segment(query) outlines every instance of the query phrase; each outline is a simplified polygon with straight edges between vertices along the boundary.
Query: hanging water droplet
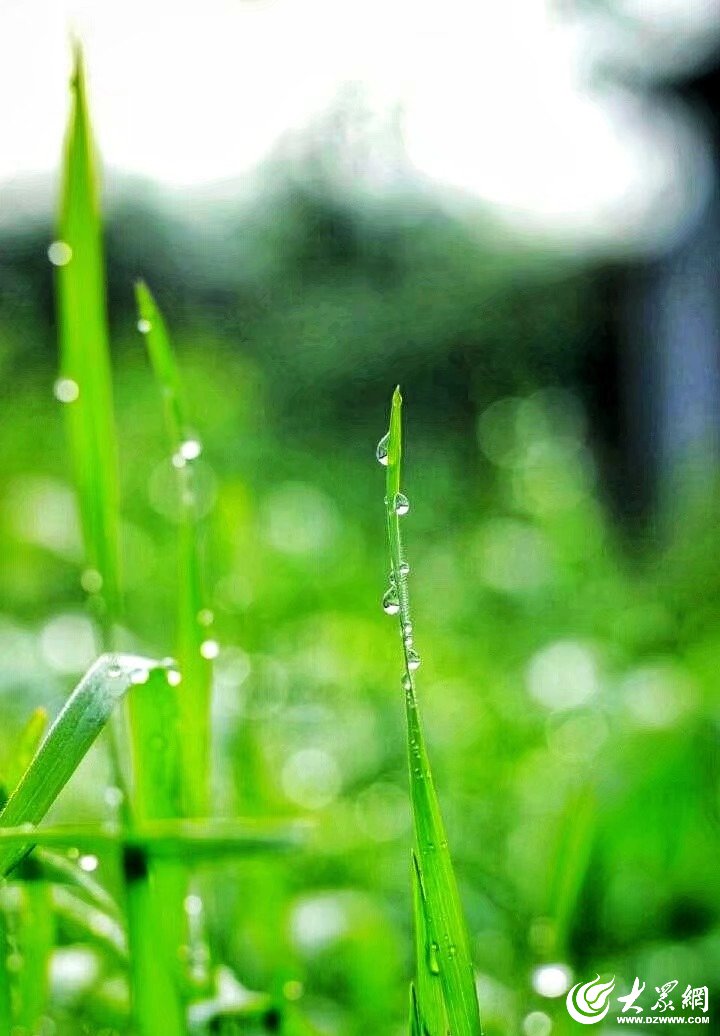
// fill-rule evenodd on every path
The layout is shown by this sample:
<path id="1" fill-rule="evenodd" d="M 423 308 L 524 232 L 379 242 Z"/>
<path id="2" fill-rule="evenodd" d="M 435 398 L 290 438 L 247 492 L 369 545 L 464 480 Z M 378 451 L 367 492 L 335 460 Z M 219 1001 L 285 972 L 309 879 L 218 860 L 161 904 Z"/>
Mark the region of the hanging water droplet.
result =
<path id="1" fill-rule="evenodd" d="M 410 504 L 408 497 L 401 493 L 395 495 L 393 506 L 395 513 L 399 516 L 404 516 L 409 512 Z"/>
<path id="2" fill-rule="evenodd" d="M 197 438 L 191 437 L 181 443 L 178 451 L 180 455 L 185 461 L 194 460 L 198 458 L 202 451 L 202 444 Z"/>
<path id="3" fill-rule="evenodd" d="M 189 894 L 184 901 L 184 907 L 187 914 L 192 917 L 197 917 L 201 915 L 203 911 L 203 903 L 201 897 L 195 894 Z"/>
<path id="4" fill-rule="evenodd" d="M 72 247 L 64 241 L 58 240 L 52 242 L 47 249 L 48 260 L 55 266 L 60 267 L 67 265 L 72 259 Z"/>
<path id="5" fill-rule="evenodd" d="M 88 594 L 95 594 L 101 591 L 103 584 L 103 579 L 101 573 L 95 569 L 90 568 L 81 573 L 80 582 L 82 587 Z"/>
<path id="6" fill-rule="evenodd" d="M 402 676 L 401 681 L 402 686 L 405 691 L 408 692 L 412 690 L 412 679 L 408 673 L 404 673 Z"/>
<path id="7" fill-rule="evenodd" d="M 142 318 L 137 321 L 137 328 L 140 333 L 147 334 L 152 330 L 152 324 L 148 319 Z"/>
<path id="8" fill-rule="evenodd" d="M 180 469 L 186 466 L 186 460 L 184 456 L 178 451 L 173 454 L 172 459 L 172 464 L 175 468 Z"/>
<path id="9" fill-rule="evenodd" d="M 390 435 L 388 431 L 380 440 L 376 449 L 376 457 L 379 463 L 384 466 L 388 466 L 389 458 L 388 454 Z"/>
<path id="10" fill-rule="evenodd" d="M 168 684 L 173 687 L 178 686 L 182 681 L 182 675 L 179 670 L 173 668 L 169 668 L 166 673 L 166 679 Z"/>
<path id="11" fill-rule="evenodd" d="M 149 670 L 145 668 L 139 668 L 132 671 L 129 677 L 131 684 L 136 685 L 141 685 L 147 683 L 149 679 Z"/>
<path id="12" fill-rule="evenodd" d="M 398 614 L 400 607 L 399 601 L 396 589 L 394 585 L 391 585 L 386 591 L 382 600 L 382 606 L 385 613 L 392 616 Z"/>
<path id="13" fill-rule="evenodd" d="M 407 652 L 406 657 L 408 669 L 412 672 L 416 671 L 420 667 L 421 661 L 420 657 L 414 649 L 410 648 Z"/>
<path id="14" fill-rule="evenodd" d="M 410 566 L 406 561 L 402 561 L 399 566 L 399 572 L 401 576 L 407 576 L 410 571 Z"/>
<path id="15" fill-rule="evenodd" d="M 93 873 L 98 867 L 99 862 L 97 856 L 89 854 L 79 856 L 78 864 L 80 869 L 87 873 Z"/>
<path id="16" fill-rule="evenodd" d="M 402 624 L 402 632 L 405 637 L 410 636 L 413 630 L 412 622 L 407 621 Z"/>
<path id="17" fill-rule="evenodd" d="M 60 378 L 55 381 L 53 388 L 53 393 L 56 399 L 62 403 L 72 403 L 78 399 L 80 392 L 79 386 L 77 382 L 70 378 Z"/>
<path id="18" fill-rule="evenodd" d="M 403 638 L 403 642 L 406 648 L 410 649 L 413 645 L 413 638 L 411 634 L 406 634 Z"/>
<path id="19" fill-rule="evenodd" d="M 209 638 L 203 642 L 200 647 L 200 652 L 203 658 L 210 660 L 217 658 L 220 650 L 218 642 Z"/>

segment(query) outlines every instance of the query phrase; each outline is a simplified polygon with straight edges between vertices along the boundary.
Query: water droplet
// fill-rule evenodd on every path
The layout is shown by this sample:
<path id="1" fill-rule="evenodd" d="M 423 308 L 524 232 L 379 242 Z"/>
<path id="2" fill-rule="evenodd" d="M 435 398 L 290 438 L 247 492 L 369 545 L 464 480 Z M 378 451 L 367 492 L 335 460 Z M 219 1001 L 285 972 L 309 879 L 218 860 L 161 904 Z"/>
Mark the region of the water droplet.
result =
<path id="1" fill-rule="evenodd" d="M 166 673 L 166 680 L 169 685 L 174 687 L 179 685 L 182 681 L 182 675 L 178 669 L 169 668 Z"/>
<path id="2" fill-rule="evenodd" d="M 82 587 L 88 594 L 95 594 L 101 591 L 103 584 L 103 579 L 101 573 L 95 569 L 90 568 L 81 573 L 80 582 Z"/>
<path id="3" fill-rule="evenodd" d="M 214 621 L 214 614 L 212 610 L 207 608 L 204 608 L 199 611 L 197 615 L 197 621 L 199 625 L 206 627 L 211 626 Z"/>
<path id="4" fill-rule="evenodd" d="M 402 631 L 404 636 L 408 636 L 412 634 L 413 628 L 412 623 L 408 621 L 402 624 Z"/>
<path id="5" fill-rule="evenodd" d="M 201 915 L 203 910 L 203 905 L 201 897 L 194 894 L 189 894 L 184 901 L 184 907 L 187 914 L 192 917 L 197 917 Z"/>
<path id="6" fill-rule="evenodd" d="M 172 464 L 175 468 L 179 469 L 183 468 L 186 464 L 186 460 L 184 456 L 179 452 L 174 453 L 172 457 Z"/>
<path id="7" fill-rule="evenodd" d="M 389 461 L 388 453 L 390 436 L 388 431 L 380 440 L 376 449 L 376 457 L 380 464 L 387 466 Z"/>
<path id="8" fill-rule="evenodd" d="M 411 634 L 408 634 L 403 637 L 403 642 L 406 648 L 410 649 L 413 645 L 413 638 Z"/>
<path id="9" fill-rule="evenodd" d="M 420 667 L 421 661 L 420 657 L 414 649 L 410 648 L 407 652 L 406 656 L 408 669 L 412 672 L 416 671 Z"/>
<path id="10" fill-rule="evenodd" d="M 78 399 L 80 392 L 79 386 L 77 382 L 70 378 L 60 378 L 55 381 L 53 388 L 53 392 L 56 399 L 62 403 L 72 403 Z"/>
<path id="11" fill-rule="evenodd" d="M 149 670 L 145 668 L 139 668 L 132 671 L 129 677 L 131 684 L 136 685 L 142 685 L 148 682 L 149 678 Z"/>
<path id="12" fill-rule="evenodd" d="M 439 948 L 437 943 L 433 942 L 428 945 L 428 967 L 431 973 L 436 975 L 440 973 L 440 967 L 438 958 Z"/>
<path id="13" fill-rule="evenodd" d="M 48 259 L 55 266 L 61 267 L 66 265 L 72 260 L 72 247 L 64 241 L 58 240 L 51 243 L 47 250 Z"/>
<path id="14" fill-rule="evenodd" d="M 137 328 L 140 333 L 144 334 L 148 334 L 152 329 L 152 325 L 150 321 L 144 318 L 140 318 L 137 323 Z"/>
<path id="15" fill-rule="evenodd" d="M 399 516 L 404 516 L 410 511 L 410 503 L 407 497 L 403 493 L 399 493 L 395 496 L 393 505 L 395 513 Z"/>
<path id="16" fill-rule="evenodd" d="M 122 804 L 124 797 L 122 790 L 116 786 L 109 786 L 105 791 L 104 796 L 105 802 L 108 807 L 114 810 L 118 809 Z"/>
<path id="17" fill-rule="evenodd" d="M 386 591 L 382 600 L 382 606 L 385 613 L 392 616 L 398 614 L 400 607 L 398 596 L 394 585 L 391 585 Z"/>
<path id="18" fill-rule="evenodd" d="M 113 664 L 108 667 L 107 671 L 107 675 L 111 678 L 116 678 L 120 677 L 123 673 L 122 667 L 117 664 Z"/>
<path id="19" fill-rule="evenodd" d="M 408 673 L 404 673 L 401 679 L 401 683 L 404 690 L 408 692 L 412 690 L 412 679 Z"/>
<path id="20" fill-rule="evenodd" d="M 203 658 L 210 660 L 218 657 L 220 649 L 217 641 L 210 639 L 203 641 L 200 647 L 200 652 Z"/>
<path id="21" fill-rule="evenodd" d="M 78 862 L 80 869 L 87 873 L 91 873 L 98 869 L 99 862 L 96 856 L 90 854 L 80 855 Z"/>
<path id="22" fill-rule="evenodd" d="M 400 576 L 406 576 L 410 573 L 410 568 L 409 564 L 405 561 L 400 563 L 399 570 Z"/>
<path id="23" fill-rule="evenodd" d="M 178 451 L 180 455 L 185 461 L 198 459 L 202 451 L 202 445 L 198 439 L 194 438 L 189 438 L 181 443 Z"/>

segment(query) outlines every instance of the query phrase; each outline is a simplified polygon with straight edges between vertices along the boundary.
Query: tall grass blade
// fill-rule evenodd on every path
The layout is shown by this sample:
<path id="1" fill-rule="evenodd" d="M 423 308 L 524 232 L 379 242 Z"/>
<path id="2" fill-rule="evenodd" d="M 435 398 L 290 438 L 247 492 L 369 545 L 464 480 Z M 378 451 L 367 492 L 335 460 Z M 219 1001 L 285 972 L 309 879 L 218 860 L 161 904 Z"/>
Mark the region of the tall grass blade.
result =
<path id="1" fill-rule="evenodd" d="M 466 926 L 420 720 L 414 674 L 420 663 L 415 651 L 409 601 L 408 572 L 400 530 L 400 519 L 409 506 L 401 491 L 402 439 L 402 396 L 397 388 L 392 399 L 389 430 L 378 445 L 378 458 L 386 467 L 386 514 L 391 567 L 391 584 L 385 598 L 386 610 L 398 615 L 404 662 L 402 682 L 405 694 L 410 783 L 418 877 L 424 905 L 422 916 L 426 931 L 415 932 L 420 943 L 418 955 L 427 951 L 425 940 L 430 937 L 430 949 L 438 970 L 450 1036 L 481 1036 L 481 1025 Z M 437 1016 L 433 1003 L 427 1005 L 418 1000 L 421 1022 Z M 419 997 L 424 990 L 419 981 L 415 991 Z"/>
<path id="2" fill-rule="evenodd" d="M 116 438 L 113 412 L 101 221 L 94 145 L 89 118 L 82 53 L 76 46 L 72 82 L 72 105 L 66 139 L 58 235 L 67 249 L 68 261 L 57 267 L 57 304 L 61 365 L 58 397 L 66 401 L 72 454 L 75 471 L 87 562 L 101 591 L 97 594 L 106 650 L 111 649 L 112 625 L 119 615 L 120 599 L 118 548 L 119 500 Z"/>
<path id="3" fill-rule="evenodd" d="M 134 655 L 103 655 L 91 668 L 77 686 L 53 724 L 0 814 L 0 829 L 39 824 L 111 716 L 117 704 L 131 687 L 147 678 L 149 672 L 159 664 Z M 0 844 L 0 876 L 6 874 L 33 846 L 31 826 L 26 844 Z"/>
<path id="4" fill-rule="evenodd" d="M 183 813 L 197 817 L 208 815 L 209 810 L 211 661 L 204 656 L 202 647 L 208 632 L 201 620 L 206 611 L 202 599 L 199 530 L 195 500 L 195 476 L 193 464 L 200 452 L 200 443 L 189 433 L 180 376 L 163 316 L 146 284 L 138 281 L 136 288 L 139 327 L 144 335 L 153 371 L 163 399 L 169 452 L 176 472 L 179 509 L 177 604 L 177 637 L 176 654 L 182 679 L 177 696 L 180 721 L 179 727 L 183 765 Z"/>
<path id="5" fill-rule="evenodd" d="M 431 931 L 424 888 L 416 854 L 413 851 L 411 877 L 413 892 L 414 923 L 416 950 L 416 972 L 417 992 L 414 996 L 421 1036 L 445 1036 L 448 1030 L 443 992 L 438 961 L 438 948 Z"/>

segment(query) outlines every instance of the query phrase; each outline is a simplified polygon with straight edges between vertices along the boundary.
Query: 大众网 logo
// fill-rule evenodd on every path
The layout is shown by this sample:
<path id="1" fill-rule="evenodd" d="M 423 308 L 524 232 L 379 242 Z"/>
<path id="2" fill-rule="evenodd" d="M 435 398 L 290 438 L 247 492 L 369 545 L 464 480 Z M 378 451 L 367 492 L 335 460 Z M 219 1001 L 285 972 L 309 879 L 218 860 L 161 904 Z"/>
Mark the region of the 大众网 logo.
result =
<path id="1" fill-rule="evenodd" d="M 571 988 L 567 995 L 566 1004 L 568 1012 L 573 1019 L 583 1024 L 594 1024 L 599 1022 L 607 1015 L 610 1004 L 610 997 L 615 985 L 615 977 L 607 982 L 601 982 L 598 974 L 596 978 L 586 983 L 578 983 Z"/>

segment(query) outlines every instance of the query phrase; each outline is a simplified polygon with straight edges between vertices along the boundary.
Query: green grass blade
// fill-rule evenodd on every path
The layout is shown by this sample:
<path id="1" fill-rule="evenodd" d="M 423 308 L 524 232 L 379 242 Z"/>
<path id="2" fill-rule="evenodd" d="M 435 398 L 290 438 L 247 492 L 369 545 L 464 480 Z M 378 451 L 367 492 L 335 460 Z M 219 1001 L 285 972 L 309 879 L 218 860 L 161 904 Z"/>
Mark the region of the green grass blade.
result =
<path id="1" fill-rule="evenodd" d="M 117 962 L 124 965 L 128 957 L 127 941 L 124 929 L 117 918 L 81 899 L 65 886 L 53 886 L 53 905 L 57 918 L 60 934 L 66 941 L 87 943 L 96 946 Z"/>
<path id="2" fill-rule="evenodd" d="M 16 990 L 17 1010 L 15 1021 L 19 1032 L 38 1033 L 49 995 L 50 977 L 50 961 L 55 941 L 55 918 L 50 885 L 43 880 L 25 882 L 22 889 L 22 902 L 18 938 L 18 949 L 24 963 L 16 978 Z"/>
<path id="3" fill-rule="evenodd" d="M 12 1009 L 10 977 L 7 963 L 9 954 L 8 935 L 8 928 L 3 903 L 0 901 L 0 1036 L 10 1036 L 13 1022 L 12 1017 Z"/>
<path id="4" fill-rule="evenodd" d="M 416 975 L 417 989 L 414 998 L 418 1016 L 419 1032 L 422 1036 L 445 1036 L 448 1030 L 438 958 L 438 946 L 428 918 L 427 905 L 417 856 L 413 851 L 411 877 L 413 892 L 413 897 L 416 955 Z"/>
<path id="5" fill-rule="evenodd" d="M 119 497 L 117 469 L 117 447 L 113 411 L 101 220 L 94 145 L 89 117 L 82 54 L 76 47 L 72 87 L 72 105 L 66 139 L 58 232 L 60 238 L 69 249 L 69 261 L 57 267 L 57 306 L 61 362 L 60 383 L 71 389 L 60 397 L 66 399 L 70 438 L 88 566 L 100 576 L 105 648 L 110 648 L 111 628 L 119 613 L 118 517 Z"/>
<path id="6" fill-rule="evenodd" d="M 124 847 L 142 850 L 151 858 L 170 859 L 181 857 L 189 861 L 258 855 L 295 849 L 303 845 L 309 826 L 303 822 L 296 823 L 248 820 L 179 821 L 173 820 L 144 823 L 131 829 L 125 829 L 112 825 L 63 825 L 56 827 L 31 828 L 26 824 L 16 827 L 3 827 L 0 815 L 0 856 L 5 847 L 26 846 L 30 840 L 35 847 L 70 848 L 97 854 Z"/>
<path id="7" fill-rule="evenodd" d="M 402 396 L 397 388 L 392 400 L 389 431 L 378 446 L 378 457 L 386 466 L 386 513 L 391 566 L 391 585 L 386 596 L 399 619 L 404 661 L 403 685 L 405 695 L 411 798 L 419 879 L 425 908 L 423 918 L 432 942 L 437 945 L 436 959 L 450 1034 L 454 1036 L 482 1036 L 474 977 L 465 922 L 437 795 L 426 749 L 419 713 L 414 674 L 420 662 L 414 647 L 410 612 L 407 567 L 400 530 L 400 517 L 407 509 L 401 493 L 402 441 Z M 419 1001 L 420 1017 L 424 1021 L 426 1006 Z"/>
<path id="8" fill-rule="evenodd" d="M 150 670 L 159 664 L 139 656 L 119 655 L 104 655 L 94 664 L 75 689 L 50 729 L 20 781 L 0 814 L 0 829 L 25 825 L 36 825 L 41 821 L 111 716 L 115 707 L 131 686 L 145 679 Z M 31 839 L 24 845 L 5 844 L 0 848 L 0 875 L 7 873 L 26 853 L 33 843 Z"/>
<path id="9" fill-rule="evenodd" d="M 138 282 L 136 286 L 138 325 L 145 339 L 153 371 L 163 399 L 169 450 L 176 472 L 180 513 L 178 532 L 177 633 L 176 655 L 182 679 L 177 695 L 181 749 L 183 762 L 183 812 L 189 816 L 206 816 L 209 810 L 210 734 L 210 708 L 212 665 L 203 655 L 202 646 L 208 631 L 201 621 L 205 609 L 202 595 L 198 521 L 196 514 L 193 462 L 200 444 L 189 434 L 180 377 L 163 316 L 146 284 Z"/>

